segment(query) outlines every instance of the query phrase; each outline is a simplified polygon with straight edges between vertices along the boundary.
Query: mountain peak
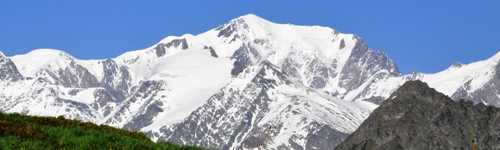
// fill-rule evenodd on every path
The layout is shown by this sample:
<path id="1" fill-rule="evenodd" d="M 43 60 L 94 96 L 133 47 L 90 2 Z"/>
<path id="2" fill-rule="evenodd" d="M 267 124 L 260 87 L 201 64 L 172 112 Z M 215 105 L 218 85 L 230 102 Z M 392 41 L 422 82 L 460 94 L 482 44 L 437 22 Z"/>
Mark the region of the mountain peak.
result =
<path id="1" fill-rule="evenodd" d="M 428 84 L 422 81 L 418 80 L 412 80 L 406 82 L 401 86 L 399 88 L 396 92 L 395 91 L 391 97 L 392 97 L 389 101 L 396 99 L 401 100 L 413 100 L 417 98 L 417 99 L 429 102 L 430 103 L 434 103 L 438 102 L 432 100 L 448 99 L 447 96 L 430 87 Z"/>
<path id="2" fill-rule="evenodd" d="M 243 15 L 235 19 L 232 20 L 242 20 L 246 22 L 254 23 L 259 22 L 271 22 L 261 17 L 254 14 L 245 14 L 247 15 Z"/>
<path id="3" fill-rule="evenodd" d="M 419 91 L 423 89 L 428 89 L 430 88 L 427 83 L 424 82 L 419 80 L 410 80 L 412 81 L 408 81 L 403 84 L 398 90 L 398 92 L 401 91 Z"/>
<path id="4" fill-rule="evenodd" d="M 28 76 L 34 76 L 38 71 L 51 68 L 52 69 L 59 68 L 63 68 L 71 62 L 75 60 L 75 58 L 69 54 L 61 50 L 51 49 L 35 49 L 25 54 L 17 55 L 10 57 L 12 61 L 16 64 L 22 74 Z"/>
<path id="5" fill-rule="evenodd" d="M 232 37 L 234 36 L 239 37 L 243 35 L 247 35 L 251 34 L 256 35 L 265 35 L 270 31 L 267 31 L 267 28 L 272 25 L 275 25 L 275 23 L 271 22 L 256 15 L 252 14 L 247 14 L 242 16 L 241 16 L 231 20 L 227 23 L 223 25 L 216 28 L 218 32 L 218 37 Z"/>
<path id="6" fill-rule="evenodd" d="M 43 48 L 39 49 L 34 49 L 26 54 L 36 54 L 53 55 L 68 56 L 72 57 L 71 55 L 62 50 L 54 49 L 48 49 Z"/>
<path id="7" fill-rule="evenodd" d="M 62 50 L 52 49 L 35 49 L 31 51 L 25 54 L 24 54 L 13 56 L 13 58 L 24 58 L 22 57 L 30 58 L 48 60 L 62 59 L 65 60 L 74 60 L 75 58 L 71 55 L 67 53 Z"/>

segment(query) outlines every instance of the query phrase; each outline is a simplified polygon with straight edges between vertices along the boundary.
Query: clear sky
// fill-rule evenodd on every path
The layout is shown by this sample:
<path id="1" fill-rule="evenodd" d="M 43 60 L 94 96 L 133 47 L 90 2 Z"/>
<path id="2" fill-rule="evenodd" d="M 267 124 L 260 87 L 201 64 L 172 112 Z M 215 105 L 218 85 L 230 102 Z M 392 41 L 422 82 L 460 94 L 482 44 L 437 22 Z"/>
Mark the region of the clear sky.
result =
<path id="1" fill-rule="evenodd" d="M 78 1 L 50 0 L 0 0 L 0 50 L 9 55 L 24 53 L 36 48 L 49 48 L 62 49 L 78 58 L 104 58 L 115 57 L 126 51 L 145 48 L 170 35 L 180 35 L 186 33 L 197 34 L 224 23 L 231 19 L 245 14 L 252 13 L 274 22 L 307 25 L 321 25 L 331 27 L 341 32 L 357 34 L 363 38 L 371 48 L 382 50 L 395 61 L 403 73 L 414 72 L 435 72 L 447 68 L 450 64 L 459 62 L 466 63 L 490 57 L 500 50 L 500 1 L 496 0 L 394 0 L 344 0 L 340 1 L 332 0 L 192 0 L 173 1 L 169 0 L 87 0 Z"/>

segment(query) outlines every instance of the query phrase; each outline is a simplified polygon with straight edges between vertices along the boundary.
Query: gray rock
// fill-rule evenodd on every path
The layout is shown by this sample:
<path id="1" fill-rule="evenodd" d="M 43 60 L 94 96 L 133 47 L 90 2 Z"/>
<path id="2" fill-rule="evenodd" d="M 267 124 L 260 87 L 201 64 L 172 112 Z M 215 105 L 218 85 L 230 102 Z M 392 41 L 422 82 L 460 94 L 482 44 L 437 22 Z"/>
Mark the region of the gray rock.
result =
<path id="1" fill-rule="evenodd" d="M 64 87 L 81 88 L 97 87 L 99 86 L 99 82 L 94 75 L 93 75 L 84 67 L 78 64 L 74 61 L 71 61 L 68 66 L 63 69 L 55 70 L 56 71 L 50 70 L 43 70 L 43 73 L 44 72 L 50 76 L 56 83 L 53 84 L 56 84 L 63 85 Z"/>
<path id="2" fill-rule="evenodd" d="M 123 128 L 129 130 L 137 131 L 144 127 L 145 127 L 153 123 L 153 119 L 158 113 L 163 112 L 162 105 L 164 104 L 160 101 L 154 101 L 154 102 L 150 104 L 146 107 L 145 111 L 134 117 L 131 121 L 126 124 L 125 125 Z"/>
<path id="3" fill-rule="evenodd" d="M 125 117 L 129 116 L 133 117 L 129 121 L 125 122 L 124 128 L 129 130 L 136 131 L 152 123 L 152 119 L 159 113 L 163 111 L 162 107 L 164 104 L 162 100 L 162 96 L 157 96 L 159 92 L 164 90 L 165 83 L 162 81 L 148 80 L 150 81 L 141 81 L 137 87 L 133 87 L 131 94 L 127 100 L 122 103 L 120 108 L 107 120 L 105 122 L 109 124 L 115 122 L 122 122 Z M 138 114 L 130 114 L 129 111 L 131 105 L 136 105 L 140 106 Z"/>
<path id="4" fill-rule="evenodd" d="M 217 29 L 218 31 L 219 29 L 218 37 L 229 37 L 236 31 L 237 27 L 236 26 L 238 25 L 234 24 L 230 24 L 226 26 L 227 27 L 222 26 Z"/>
<path id="5" fill-rule="evenodd" d="M 345 46 L 345 42 L 344 39 L 342 39 L 339 46 L 339 49 L 341 49 L 345 48 L 346 44 Z"/>
<path id="6" fill-rule="evenodd" d="M 344 88 L 348 90 L 354 89 L 358 87 L 366 81 L 373 75 L 381 70 L 385 70 L 389 73 L 385 76 L 395 76 L 400 74 L 395 64 L 384 54 L 380 52 L 369 49 L 365 43 L 358 38 L 358 40 L 355 45 L 351 53 L 351 55 L 348 59 L 340 74 L 340 81 L 339 85 Z"/>
<path id="7" fill-rule="evenodd" d="M 336 148 L 338 150 L 395 150 L 406 149 L 410 150 L 431 149 L 440 149 L 444 150 L 453 149 L 468 149 L 472 147 L 475 142 L 480 149 L 500 149 L 500 109 L 493 107 L 480 104 L 475 105 L 471 102 L 461 101 L 457 102 L 433 89 L 429 88 L 426 84 L 420 81 L 408 81 L 402 86 L 377 108 L 363 123 L 358 129 Z"/>
<path id="8" fill-rule="evenodd" d="M 177 47 L 181 46 L 181 50 L 182 49 L 184 50 L 188 48 L 188 44 L 186 39 L 184 38 L 180 38 L 182 39 L 175 39 L 165 44 L 165 47 L 169 48 L 173 46 L 176 47 Z"/>
<path id="9" fill-rule="evenodd" d="M 162 44 L 159 44 L 154 48 L 156 56 L 159 57 L 161 57 L 165 55 L 166 54 L 166 50 L 165 46 L 166 48 L 165 44 L 161 43 Z"/>
<path id="10" fill-rule="evenodd" d="M 231 74 L 234 76 L 236 76 L 243 71 L 251 64 L 257 61 L 260 57 L 255 48 L 254 48 L 249 44 L 243 44 L 240 48 L 235 51 L 231 57 L 234 61 L 232 71 L 231 69 Z"/>
<path id="11" fill-rule="evenodd" d="M 336 131 L 338 130 L 333 129 L 326 125 L 314 124 L 314 131 L 309 132 L 305 149 L 308 150 L 324 150 L 331 149 L 335 147 L 339 144 L 346 138 L 347 138 L 348 134 L 342 132 Z"/>
<path id="12" fill-rule="evenodd" d="M 185 38 L 180 38 L 182 39 L 174 39 L 167 43 L 161 43 L 155 46 L 154 49 L 155 53 L 157 57 L 161 57 L 165 55 L 168 48 L 174 47 L 178 48 L 180 45 L 180 48 L 184 50 L 189 48 L 187 41 Z"/>
<path id="13" fill-rule="evenodd" d="M 0 81 L 8 80 L 9 81 L 16 81 L 22 79 L 23 77 L 19 72 L 15 64 L 8 58 L 0 52 Z"/>
<path id="14" fill-rule="evenodd" d="M 219 31 L 218 36 L 219 37 L 223 37 L 227 38 L 232 36 L 236 37 L 239 35 L 235 34 L 238 30 L 239 29 L 248 29 L 249 27 L 246 23 L 244 19 L 237 19 L 215 29 L 218 31 Z"/>
<path id="15" fill-rule="evenodd" d="M 336 62 L 331 63 L 334 65 L 329 66 L 326 64 L 322 62 L 317 58 L 314 58 L 307 66 L 307 70 L 306 70 L 312 79 L 311 80 L 309 84 L 309 87 L 311 87 L 315 89 L 320 89 L 325 87 L 330 79 L 337 77 L 336 66 Z"/>
<path id="16" fill-rule="evenodd" d="M 211 56 L 217 58 L 219 57 L 216 52 L 214 48 L 210 46 L 204 46 L 204 49 L 208 49 L 210 53 Z"/>
<path id="17" fill-rule="evenodd" d="M 109 90 L 113 95 L 115 97 L 118 99 L 125 99 L 128 94 L 128 91 L 130 87 L 131 83 L 130 84 L 131 78 L 131 77 L 127 67 L 118 65 L 114 60 L 108 59 L 102 62 L 104 75 L 102 80 L 100 82 L 100 86 L 105 88 Z"/>

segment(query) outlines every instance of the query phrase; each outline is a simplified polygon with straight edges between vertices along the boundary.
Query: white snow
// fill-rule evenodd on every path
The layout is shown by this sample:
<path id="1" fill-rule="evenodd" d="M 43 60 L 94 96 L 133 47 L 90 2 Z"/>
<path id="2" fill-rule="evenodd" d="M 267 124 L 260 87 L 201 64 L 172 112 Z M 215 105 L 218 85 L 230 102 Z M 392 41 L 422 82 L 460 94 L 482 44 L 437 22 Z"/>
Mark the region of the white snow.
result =
<path id="1" fill-rule="evenodd" d="M 474 91 L 482 87 L 487 82 L 492 79 L 495 73 L 495 67 L 499 62 L 500 54 L 498 54 L 488 59 L 468 64 L 463 65 L 460 67 L 453 66 L 443 71 L 437 73 L 431 74 L 423 74 L 421 80 L 429 84 L 429 86 L 434 88 L 443 93 L 450 96 L 459 88 L 466 83 L 470 81 L 470 87 L 469 91 Z"/>
<path id="2" fill-rule="evenodd" d="M 76 62 L 86 68 L 89 72 L 90 73 L 95 76 L 98 81 L 101 81 L 104 77 L 104 70 L 102 62 L 104 60 L 77 60 Z"/>
<path id="3" fill-rule="evenodd" d="M 55 70 L 61 68 L 65 68 L 74 58 L 70 55 L 66 53 L 61 50 L 49 49 L 36 49 L 26 54 L 12 56 L 11 59 L 17 67 L 20 73 L 25 76 L 30 76 L 32 77 L 42 69 Z"/>
<path id="4" fill-rule="evenodd" d="M 277 147 L 283 144 L 288 145 L 290 139 L 294 139 L 294 142 L 300 145 L 305 145 L 307 138 L 302 136 L 307 135 L 310 129 L 308 125 L 314 122 L 330 126 L 332 128 L 344 133 L 352 133 L 377 105 L 362 101 L 346 101 L 320 93 L 317 91 L 303 87 L 300 88 L 287 86 L 281 86 L 271 95 L 273 95 L 271 99 L 277 99 L 269 105 L 270 112 L 260 120 L 258 126 L 262 126 L 266 124 L 282 123 L 282 127 L 278 134 L 273 139 L 269 147 Z"/>
<path id="5" fill-rule="evenodd" d="M 36 74 L 43 70 L 56 71 L 59 69 L 63 69 L 67 67 L 72 62 L 76 64 L 82 65 L 84 67 L 93 75 L 99 80 L 103 78 L 103 70 L 101 62 L 103 60 L 81 60 L 74 57 L 67 53 L 62 50 L 50 49 L 36 49 L 26 54 L 12 56 L 10 58 L 14 63 L 18 69 L 21 74 L 25 76 L 32 77 L 36 76 Z"/>
<path id="6" fill-rule="evenodd" d="M 64 91 L 64 95 L 61 95 L 60 93 L 59 97 L 62 98 L 77 102 L 85 104 L 92 104 L 96 99 L 94 95 L 95 91 L 96 90 L 100 88 L 95 88 L 79 89 L 69 88 L 65 88 L 61 90 Z M 78 90 L 75 95 L 72 95 L 68 94 L 70 90 Z"/>
<path id="7" fill-rule="evenodd" d="M 153 80 L 163 80 L 167 82 L 167 86 L 170 94 L 164 101 L 166 101 L 166 106 L 165 111 L 161 113 L 154 119 L 154 123 L 149 127 L 143 130 L 150 128 L 154 129 L 164 125 L 168 125 L 180 121 L 186 117 L 197 108 L 202 105 L 215 93 L 228 84 L 231 79 L 230 71 L 232 67 L 232 63 L 229 59 L 223 58 L 215 58 L 206 53 L 201 50 L 186 50 L 186 51 L 178 53 L 167 58 L 151 68 L 156 74 L 150 78 Z"/>

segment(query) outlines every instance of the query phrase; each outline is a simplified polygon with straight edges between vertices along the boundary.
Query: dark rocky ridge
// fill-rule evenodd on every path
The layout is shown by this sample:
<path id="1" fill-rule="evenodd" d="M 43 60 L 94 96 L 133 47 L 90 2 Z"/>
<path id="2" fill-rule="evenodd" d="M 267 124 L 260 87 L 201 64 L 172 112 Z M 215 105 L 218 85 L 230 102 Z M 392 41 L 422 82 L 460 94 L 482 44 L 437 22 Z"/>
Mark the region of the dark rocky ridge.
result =
<path id="1" fill-rule="evenodd" d="M 368 117 L 358 129 L 336 148 L 338 150 L 391 150 L 410 149 L 414 150 L 425 149 L 437 149 L 441 150 L 458 149 L 470 149 L 475 141 L 479 149 L 500 149 L 500 109 L 480 104 L 475 105 L 471 102 L 466 102 L 462 100 L 457 102 L 429 87 L 427 84 L 420 81 L 408 81 L 402 86 L 387 100 Z"/>

